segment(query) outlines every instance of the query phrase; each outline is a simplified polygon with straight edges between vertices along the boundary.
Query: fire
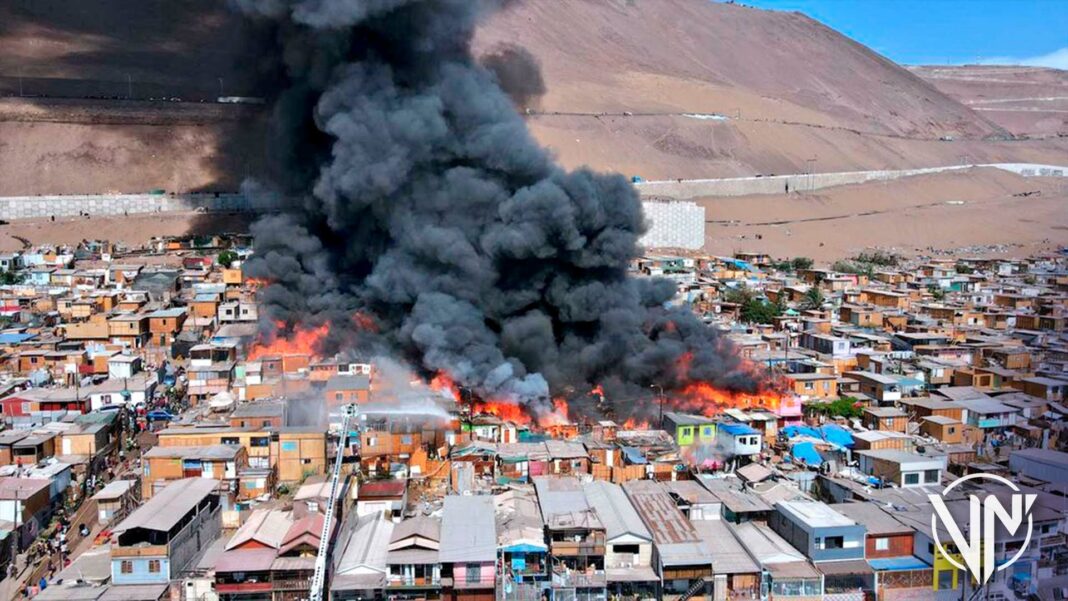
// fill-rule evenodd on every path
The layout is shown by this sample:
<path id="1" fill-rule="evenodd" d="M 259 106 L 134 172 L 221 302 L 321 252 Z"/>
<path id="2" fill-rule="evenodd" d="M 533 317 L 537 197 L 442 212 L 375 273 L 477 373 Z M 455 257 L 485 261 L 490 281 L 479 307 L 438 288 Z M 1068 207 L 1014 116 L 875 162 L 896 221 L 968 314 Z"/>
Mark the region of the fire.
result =
<path id="1" fill-rule="evenodd" d="M 431 389 L 440 392 L 448 392 L 453 398 L 457 402 L 461 400 L 459 387 L 451 377 L 444 372 L 439 371 L 431 380 L 428 385 Z"/>
<path id="2" fill-rule="evenodd" d="M 751 408 L 778 409 L 784 395 L 776 390 L 772 382 L 768 382 L 757 365 L 747 361 L 742 367 L 755 380 L 762 383 L 757 392 L 751 393 L 721 389 L 708 382 L 692 380 L 689 375 L 693 358 L 692 354 L 688 352 L 681 355 L 676 362 L 675 366 L 677 377 L 685 384 L 666 395 L 665 405 L 673 410 L 690 413 L 696 413 L 711 417 L 728 408 L 747 409 Z"/>
<path id="3" fill-rule="evenodd" d="M 353 314 L 352 321 L 356 328 L 363 331 L 377 333 L 379 330 L 378 324 L 370 314 L 360 311 L 358 311 Z"/>
<path id="4" fill-rule="evenodd" d="M 286 326 L 282 323 L 277 323 L 277 331 L 271 341 L 259 339 L 253 343 L 249 351 L 249 360 L 255 360 L 267 356 L 281 356 L 304 355 L 311 357 L 317 357 L 320 343 L 328 333 L 329 329 L 325 324 L 315 328 L 307 328 L 297 327 L 289 336 L 281 336 Z"/>
<path id="5" fill-rule="evenodd" d="M 651 426 L 649 421 L 630 417 L 625 420 L 622 426 L 622 429 L 627 430 L 649 430 Z"/>
<path id="6" fill-rule="evenodd" d="M 728 408 L 748 409 L 753 408 L 777 409 L 781 401 L 782 395 L 777 392 L 764 390 L 753 393 L 736 392 L 723 390 L 704 382 L 696 382 L 686 386 L 679 392 L 669 397 L 668 403 L 673 409 L 693 413 L 697 413 L 707 416 L 713 416 Z"/>
<path id="7" fill-rule="evenodd" d="M 538 417 L 537 422 L 540 427 L 548 429 L 553 427 L 566 425 L 571 423 L 569 416 L 569 408 L 567 402 L 562 398 L 557 398 L 553 400 L 553 411 Z"/>
<path id="8" fill-rule="evenodd" d="M 477 402 L 472 404 L 472 415 L 485 414 L 496 416 L 502 420 L 512 422 L 519 425 L 529 425 L 532 421 L 531 416 L 518 404 L 509 402 L 489 401 Z"/>

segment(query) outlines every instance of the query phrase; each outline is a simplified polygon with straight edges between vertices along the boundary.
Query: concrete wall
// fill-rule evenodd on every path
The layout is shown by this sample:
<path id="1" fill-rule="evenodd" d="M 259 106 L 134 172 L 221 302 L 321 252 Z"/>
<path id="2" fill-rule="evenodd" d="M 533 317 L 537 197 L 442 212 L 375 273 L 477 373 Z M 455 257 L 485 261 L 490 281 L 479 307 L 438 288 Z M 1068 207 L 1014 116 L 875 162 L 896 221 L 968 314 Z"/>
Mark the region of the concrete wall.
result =
<path id="1" fill-rule="evenodd" d="M 763 177 L 652 181 L 635 184 L 643 197 L 654 198 L 688 199 L 702 197 L 783 194 L 789 185 L 789 191 L 809 191 L 838 186 L 899 179 L 907 177 L 980 167 L 998 168 L 1026 177 L 1068 177 L 1068 167 L 1019 163 L 960 165 L 918 169 L 782 175 Z M 92 216 L 115 216 L 120 215 L 195 211 L 218 212 L 252 212 L 277 210 L 280 204 L 277 198 L 250 198 L 238 193 L 226 194 L 182 194 L 178 195 L 126 194 L 0 197 L 0 219 L 11 221 L 21 219 L 79 216 L 86 212 Z"/>
<path id="2" fill-rule="evenodd" d="M 210 212 L 245 212 L 271 210 L 277 209 L 278 203 L 274 198 L 250 198 L 240 194 L 193 194 L 171 195 L 135 194 L 115 194 L 111 195 L 75 195 L 8 197 L 0 197 L 0 219 L 11 221 L 20 219 L 80 216 L 84 211 L 93 216 L 110 216 L 133 214 L 184 212 L 200 210 Z"/>
<path id="3" fill-rule="evenodd" d="M 705 209 L 693 202 L 674 201 L 670 202 L 643 202 L 643 212 L 650 229 L 640 240 L 640 244 L 647 248 L 681 248 L 695 250 L 703 247 L 705 240 Z"/>
<path id="4" fill-rule="evenodd" d="M 711 196 L 731 196 L 784 194 L 788 191 L 809 191 L 845 185 L 859 184 L 876 181 L 886 181 L 915 176 L 985 167 L 1006 170 L 1023 176 L 1068 177 L 1068 168 L 1048 165 L 1012 163 L 960 165 L 914 169 L 780 175 L 764 177 L 746 177 L 738 178 L 652 181 L 635 184 L 643 197 L 661 197 L 684 199 Z"/>

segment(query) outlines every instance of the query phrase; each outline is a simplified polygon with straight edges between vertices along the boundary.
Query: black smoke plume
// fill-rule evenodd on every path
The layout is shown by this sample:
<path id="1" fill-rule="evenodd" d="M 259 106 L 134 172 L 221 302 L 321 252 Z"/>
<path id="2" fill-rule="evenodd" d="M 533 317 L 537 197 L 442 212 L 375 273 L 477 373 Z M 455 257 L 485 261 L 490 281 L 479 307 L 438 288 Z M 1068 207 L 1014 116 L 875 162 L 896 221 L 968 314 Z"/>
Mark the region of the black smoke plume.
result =
<path id="1" fill-rule="evenodd" d="M 534 108 L 541 96 L 545 94 L 546 88 L 537 59 L 525 48 L 512 44 L 504 44 L 496 47 L 489 53 L 481 57 L 480 62 L 495 75 L 500 86 L 520 109 Z"/>
<path id="2" fill-rule="evenodd" d="M 627 277 L 628 262 L 640 253 L 636 242 L 644 229 L 638 192 L 621 175 L 562 170 L 533 139 L 494 75 L 472 58 L 468 45 L 479 19 L 502 4 L 501 0 L 240 0 L 237 5 L 248 14 L 277 21 L 285 89 L 276 100 L 273 149 L 280 167 L 274 184 L 280 193 L 300 199 L 284 215 L 264 217 L 254 227 L 256 254 L 246 267 L 249 275 L 271 281 L 263 296 L 270 319 L 290 324 L 331 324 L 329 346 L 401 356 L 427 374 L 443 371 L 484 396 L 511 396 L 537 413 L 549 408 L 550 395 L 583 396 L 596 384 L 602 384 L 619 417 L 645 413 L 651 385 L 673 388 L 698 379 L 728 390 L 753 390 L 757 386 L 728 342 L 685 310 L 665 308 L 675 289 L 670 281 Z"/>

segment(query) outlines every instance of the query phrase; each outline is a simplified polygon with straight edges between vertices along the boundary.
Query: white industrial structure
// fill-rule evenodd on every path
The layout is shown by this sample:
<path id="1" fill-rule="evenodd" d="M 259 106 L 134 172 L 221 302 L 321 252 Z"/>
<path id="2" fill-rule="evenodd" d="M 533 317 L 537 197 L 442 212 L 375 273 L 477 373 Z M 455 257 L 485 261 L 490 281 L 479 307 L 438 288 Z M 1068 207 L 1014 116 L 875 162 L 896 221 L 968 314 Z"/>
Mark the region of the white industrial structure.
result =
<path id="1" fill-rule="evenodd" d="M 640 240 L 641 245 L 647 248 L 677 248 L 693 250 L 701 249 L 705 241 L 705 209 L 693 202 L 685 201 L 645 201 L 643 205 L 643 212 L 649 225 L 649 230 Z"/>

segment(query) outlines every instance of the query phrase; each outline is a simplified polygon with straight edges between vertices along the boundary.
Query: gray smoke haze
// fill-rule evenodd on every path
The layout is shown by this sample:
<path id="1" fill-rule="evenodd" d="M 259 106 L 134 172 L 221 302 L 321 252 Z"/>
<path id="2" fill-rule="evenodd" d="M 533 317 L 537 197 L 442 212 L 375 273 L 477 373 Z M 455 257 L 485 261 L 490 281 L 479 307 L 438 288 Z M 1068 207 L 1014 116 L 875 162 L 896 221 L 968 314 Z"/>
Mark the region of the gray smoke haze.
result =
<path id="1" fill-rule="evenodd" d="M 492 51 L 480 58 L 480 63 L 494 74 L 500 86 L 520 109 L 534 108 L 541 96 L 545 94 L 546 88 L 537 59 L 525 48 L 512 44 L 505 44 L 494 47 Z"/>
<path id="2" fill-rule="evenodd" d="M 528 404 L 535 414 L 549 407 L 549 395 L 581 396 L 599 383 L 611 399 L 628 399 L 613 408 L 618 417 L 648 413 L 651 383 L 670 389 L 696 378 L 730 390 L 754 390 L 756 385 L 727 341 L 686 311 L 663 307 L 675 291 L 671 281 L 628 278 L 627 262 L 640 253 L 636 243 L 644 228 L 638 194 L 624 177 L 582 169 L 565 173 L 534 140 L 494 75 L 470 56 L 469 41 L 479 18 L 502 5 L 502 0 L 242 0 L 237 4 L 250 15 L 277 20 L 281 92 L 276 101 L 272 149 L 279 167 L 273 183 L 279 193 L 299 199 L 285 215 L 265 217 L 255 225 L 256 255 L 246 266 L 248 275 L 271 281 L 263 296 L 269 319 L 304 325 L 332 324 L 327 350 L 352 349 L 400 357 L 427 374 L 443 371 L 484 396 L 509 396 Z M 678 373 L 679 357 L 690 352 L 689 373 Z M 573 403 L 572 409 L 593 414 L 600 409 Z"/>

